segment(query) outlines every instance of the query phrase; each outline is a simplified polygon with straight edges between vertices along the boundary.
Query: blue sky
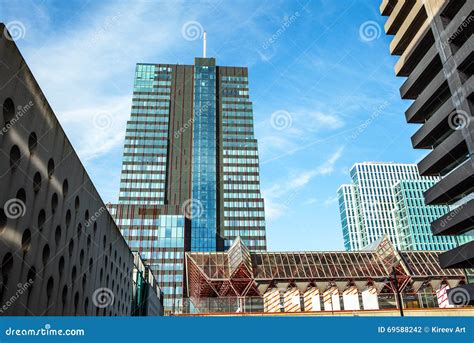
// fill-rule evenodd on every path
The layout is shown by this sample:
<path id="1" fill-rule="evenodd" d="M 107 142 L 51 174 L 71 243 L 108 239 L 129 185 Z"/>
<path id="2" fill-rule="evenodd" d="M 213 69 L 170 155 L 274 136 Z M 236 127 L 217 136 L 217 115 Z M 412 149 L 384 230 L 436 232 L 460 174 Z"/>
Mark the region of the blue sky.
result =
<path id="1" fill-rule="evenodd" d="M 16 24 L 18 31 L 18 45 L 105 202 L 117 201 L 125 125 L 130 112 L 134 68 L 136 62 L 192 64 L 194 57 L 202 54 L 202 41 L 183 34 L 183 29 L 193 22 L 199 34 L 202 26 L 208 33 L 208 55 L 216 58 L 219 65 L 249 66 L 250 95 L 254 105 L 255 129 L 259 143 L 261 170 L 261 184 L 266 204 L 268 246 L 270 250 L 343 250 L 343 244 L 336 193 L 339 186 L 350 181 L 349 170 L 354 163 L 365 161 L 417 162 L 424 153 L 411 149 L 410 138 L 417 127 L 405 124 L 404 111 L 410 103 L 400 100 L 398 89 L 404 79 L 394 77 L 393 66 L 396 59 L 388 54 L 389 39 L 383 32 L 384 19 L 378 12 L 379 1 L 356 0 L 280 1 L 188 1 L 184 2 L 158 1 L 10 1 L 0 0 L 2 22 Z"/>

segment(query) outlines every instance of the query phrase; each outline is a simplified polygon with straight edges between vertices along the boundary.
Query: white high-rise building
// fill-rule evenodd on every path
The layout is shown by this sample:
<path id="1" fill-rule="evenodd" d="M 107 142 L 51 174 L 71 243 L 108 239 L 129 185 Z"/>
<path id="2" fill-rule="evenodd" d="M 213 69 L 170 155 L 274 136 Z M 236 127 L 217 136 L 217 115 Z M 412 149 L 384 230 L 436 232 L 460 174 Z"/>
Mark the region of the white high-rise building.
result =
<path id="1" fill-rule="evenodd" d="M 400 180 L 436 180 L 436 177 L 420 177 L 416 164 L 385 163 L 373 162 L 356 163 L 351 169 L 350 173 L 353 183 L 342 185 L 338 190 L 338 194 L 344 242 L 346 250 L 359 250 L 372 243 L 382 236 L 386 234 L 398 249 L 402 249 L 403 245 L 397 225 L 396 216 L 396 199 L 394 195 L 394 187 Z"/>

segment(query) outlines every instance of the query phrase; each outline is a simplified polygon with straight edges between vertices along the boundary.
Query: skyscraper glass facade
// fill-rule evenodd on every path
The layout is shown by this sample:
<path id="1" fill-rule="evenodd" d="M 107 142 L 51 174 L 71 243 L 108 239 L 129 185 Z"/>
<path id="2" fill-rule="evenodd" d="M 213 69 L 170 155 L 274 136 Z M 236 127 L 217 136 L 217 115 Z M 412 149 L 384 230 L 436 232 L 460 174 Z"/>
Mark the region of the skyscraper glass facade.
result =
<path id="1" fill-rule="evenodd" d="M 401 250 L 447 250 L 455 248 L 458 244 L 457 239 L 461 244 L 468 241 L 466 237 L 461 236 L 457 237 L 449 236 L 434 236 L 431 231 L 430 223 L 450 211 L 448 205 L 425 205 L 423 193 L 437 182 L 433 180 L 403 180 L 394 185 L 394 193 L 396 204 L 395 211 L 396 227 L 400 234 Z"/>
<path id="2" fill-rule="evenodd" d="M 354 185 L 342 185 L 338 192 L 338 198 L 341 221 L 343 232 L 344 243 L 346 251 L 358 250 L 362 246 L 361 237 L 361 233 L 359 227 L 359 217 L 357 211 L 357 202 L 355 196 L 355 192 Z"/>
<path id="3" fill-rule="evenodd" d="M 191 244 L 191 251 L 216 251 L 217 233 L 216 226 L 217 222 L 216 203 L 217 198 L 216 145 L 216 67 L 212 65 L 206 65 L 196 64 L 194 78 L 194 110 L 193 135 L 192 180 L 192 205 L 195 209 L 192 221 Z M 210 59 L 198 59 L 198 61 L 206 62 Z"/>
<path id="4" fill-rule="evenodd" d="M 112 215 L 132 251 L 139 252 L 142 259 L 146 260 L 152 271 L 164 295 L 163 306 L 169 311 L 175 312 L 182 309 L 183 287 L 184 254 L 185 216 L 180 213 L 173 215 L 160 213 L 163 209 L 155 206 L 127 205 L 109 205 L 109 211 Z M 172 212 L 169 208 L 163 212 Z"/>
<path id="5" fill-rule="evenodd" d="M 127 124 L 123 155 L 122 171 L 119 198 L 119 203 L 126 204 L 164 204 L 169 122 L 172 68 L 146 64 L 137 64 L 136 69 L 132 104 L 131 117 Z"/>
<path id="6" fill-rule="evenodd" d="M 220 76 L 221 102 L 220 100 L 222 113 L 221 119 L 222 135 L 221 139 L 222 151 L 222 187 L 221 191 L 223 195 L 222 203 L 223 233 L 225 248 L 229 248 L 236 237 L 240 236 L 245 244 L 252 250 L 266 250 L 265 220 L 264 213 L 264 203 L 260 192 L 259 165 L 257 142 L 254 137 L 253 114 L 253 108 L 249 96 L 248 78 L 245 73 L 241 75 L 224 75 Z"/>
<path id="7" fill-rule="evenodd" d="M 352 185 L 344 185 L 339 188 L 338 194 L 342 227 L 346 250 L 359 250 L 372 243 L 386 234 L 398 249 L 406 249 L 405 241 L 406 236 L 397 225 L 396 208 L 397 201 L 394 187 L 400 180 L 413 180 L 436 181 L 436 177 L 420 177 L 416 164 L 380 163 L 367 162 L 363 163 L 357 163 L 351 168 L 350 173 L 353 182 Z M 406 196 L 412 196 L 409 191 Z"/>
<path id="8" fill-rule="evenodd" d="M 205 252 L 222 251 L 230 247 L 238 236 L 252 252 L 266 250 L 264 203 L 260 193 L 259 167 L 257 141 L 254 136 L 252 103 L 249 99 L 248 70 L 243 67 L 217 67 L 214 58 L 195 58 L 195 65 L 138 64 L 136 68 L 131 116 L 127 124 L 120 189 L 119 203 L 108 206 L 132 250 L 138 251 L 151 267 L 164 294 L 165 312 L 180 312 L 186 286 L 183 282 L 183 258 L 186 251 Z"/>

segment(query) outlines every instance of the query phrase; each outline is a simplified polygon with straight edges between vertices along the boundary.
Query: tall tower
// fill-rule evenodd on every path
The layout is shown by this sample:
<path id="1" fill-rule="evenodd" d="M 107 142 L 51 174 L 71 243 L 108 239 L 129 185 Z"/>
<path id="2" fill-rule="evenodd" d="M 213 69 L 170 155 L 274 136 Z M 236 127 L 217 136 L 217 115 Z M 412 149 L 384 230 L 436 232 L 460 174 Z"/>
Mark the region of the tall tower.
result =
<path id="1" fill-rule="evenodd" d="M 412 100 L 405 113 L 406 122 L 420 125 L 411 139 L 414 149 L 427 149 L 427 154 L 417 165 L 422 176 L 439 176 L 440 180 L 424 193 L 425 203 L 429 205 L 449 205 L 452 210 L 431 223 L 432 232 L 437 236 L 474 236 L 474 96 L 473 60 L 474 4 L 473 0 L 426 0 L 422 1 L 382 0 L 380 7 L 381 15 L 388 17 L 384 28 L 387 34 L 393 36 L 390 46 L 390 53 L 399 57 L 394 69 L 397 76 L 406 78 L 400 89 L 401 99 Z M 474 241 L 470 241 L 439 255 L 440 264 L 444 268 L 472 268 L 474 264 Z M 449 296 L 453 303 L 460 304 L 459 298 L 466 299 L 463 304 L 474 304 L 474 284 L 468 284 L 452 290 Z M 461 297 L 453 296 L 460 293 Z"/>
<path id="2" fill-rule="evenodd" d="M 132 250 L 139 250 L 152 267 L 165 296 L 165 308 L 171 311 L 179 311 L 184 289 L 183 279 L 184 251 L 209 252 L 227 250 L 238 236 L 253 251 L 266 251 L 264 202 L 260 192 L 259 169 L 257 141 L 254 137 L 252 103 L 249 98 L 248 71 L 246 67 L 226 67 L 216 66 L 215 58 L 195 58 L 195 65 L 149 64 L 136 64 L 131 117 L 127 124 L 120 189 L 119 204 L 109 207 Z"/>

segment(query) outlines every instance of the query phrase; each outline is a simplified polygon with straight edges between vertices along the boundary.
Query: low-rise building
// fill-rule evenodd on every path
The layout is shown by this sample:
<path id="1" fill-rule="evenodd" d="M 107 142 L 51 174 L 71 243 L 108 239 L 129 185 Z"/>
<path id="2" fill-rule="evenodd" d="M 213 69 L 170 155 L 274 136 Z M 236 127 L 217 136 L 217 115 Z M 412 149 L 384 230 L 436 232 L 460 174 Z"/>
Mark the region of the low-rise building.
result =
<path id="1" fill-rule="evenodd" d="M 363 251 L 351 252 L 338 251 L 330 252 L 251 252 L 240 240 L 236 240 L 227 252 L 186 252 L 186 278 L 187 286 L 184 313 L 284 313 L 331 311 L 355 311 L 391 309 L 404 308 L 449 308 L 453 306 L 448 303 L 447 290 L 465 282 L 466 278 L 463 269 L 442 270 L 437 260 L 437 253 L 426 251 L 397 251 L 386 235 Z"/>

